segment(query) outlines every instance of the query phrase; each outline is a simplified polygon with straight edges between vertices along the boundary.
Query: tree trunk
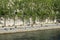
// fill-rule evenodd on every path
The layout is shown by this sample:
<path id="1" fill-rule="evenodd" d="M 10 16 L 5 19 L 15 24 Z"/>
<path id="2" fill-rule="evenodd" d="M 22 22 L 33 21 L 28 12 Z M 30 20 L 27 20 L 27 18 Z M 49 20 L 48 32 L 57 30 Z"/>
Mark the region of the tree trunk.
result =
<path id="1" fill-rule="evenodd" d="M 29 27 L 31 24 L 29 19 L 29 21 Z"/>
<path id="2" fill-rule="evenodd" d="M 30 26 L 34 27 L 33 26 L 35 23 L 35 21 L 32 22 L 34 23 Z"/>
<path id="3" fill-rule="evenodd" d="M 15 26 L 15 16 L 14 18 L 14 22 L 13 26 Z"/>
<path id="4" fill-rule="evenodd" d="M 14 27 L 15 25 L 15 17 L 14 19 Z"/>
<path id="5" fill-rule="evenodd" d="M 31 23 L 32 21 L 30 17 L 29 22 L 29 23 L 31 27 Z"/>
<path id="6" fill-rule="evenodd" d="M 24 25 L 24 18 L 23 20 L 23 27 Z"/>
<path id="7" fill-rule="evenodd" d="M 43 20 L 41 23 L 41 27 L 43 27 Z"/>
<path id="8" fill-rule="evenodd" d="M 4 27 L 6 27 L 6 18 L 4 18 Z"/>

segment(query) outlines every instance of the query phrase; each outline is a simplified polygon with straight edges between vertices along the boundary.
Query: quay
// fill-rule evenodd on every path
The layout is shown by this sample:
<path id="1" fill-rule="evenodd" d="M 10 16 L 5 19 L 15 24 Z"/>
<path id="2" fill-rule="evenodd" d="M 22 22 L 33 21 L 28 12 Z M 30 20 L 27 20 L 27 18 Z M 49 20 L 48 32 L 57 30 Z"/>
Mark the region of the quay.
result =
<path id="1" fill-rule="evenodd" d="M 52 25 L 47 25 L 43 26 L 37 25 L 32 27 L 30 26 L 26 26 L 14 27 L 6 27 L 2 28 L 1 26 L 0 30 L 0 34 L 9 33 L 15 33 L 20 32 L 24 32 L 28 31 L 26 32 L 31 31 L 41 30 L 54 29 L 59 29 L 60 28 L 60 24 L 56 25 L 58 24 L 50 24 Z"/>

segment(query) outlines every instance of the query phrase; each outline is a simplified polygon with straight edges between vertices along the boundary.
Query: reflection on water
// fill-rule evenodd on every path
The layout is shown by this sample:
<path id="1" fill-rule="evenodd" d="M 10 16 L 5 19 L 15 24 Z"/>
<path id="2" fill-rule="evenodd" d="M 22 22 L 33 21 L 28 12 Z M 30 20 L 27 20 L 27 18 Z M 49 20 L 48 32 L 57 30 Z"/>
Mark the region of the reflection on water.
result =
<path id="1" fill-rule="evenodd" d="M 59 29 L 55 29 L 53 30 L 46 30 L 40 31 L 28 32 L 19 33 L 9 34 L 0 34 L 0 40 L 60 40 L 60 30 Z"/>

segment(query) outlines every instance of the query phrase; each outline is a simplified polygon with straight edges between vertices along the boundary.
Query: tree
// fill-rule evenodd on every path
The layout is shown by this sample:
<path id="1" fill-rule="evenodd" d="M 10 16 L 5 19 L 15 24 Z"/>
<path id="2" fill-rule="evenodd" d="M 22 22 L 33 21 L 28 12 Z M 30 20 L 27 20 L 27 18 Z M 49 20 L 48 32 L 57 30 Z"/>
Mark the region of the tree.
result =
<path id="1" fill-rule="evenodd" d="M 54 2 L 53 9 L 55 13 L 55 16 L 56 20 L 60 19 L 60 0 L 54 0 L 53 4 Z"/>
<path id="2" fill-rule="evenodd" d="M 1 0 L 1 5 L 0 3 L 1 6 L 0 11 L 1 9 L 0 13 L 2 18 L 3 16 L 4 19 L 4 26 L 6 26 L 6 20 L 8 13 L 8 7 L 7 9 L 8 0 L 2 0 L 4 1 Z"/>

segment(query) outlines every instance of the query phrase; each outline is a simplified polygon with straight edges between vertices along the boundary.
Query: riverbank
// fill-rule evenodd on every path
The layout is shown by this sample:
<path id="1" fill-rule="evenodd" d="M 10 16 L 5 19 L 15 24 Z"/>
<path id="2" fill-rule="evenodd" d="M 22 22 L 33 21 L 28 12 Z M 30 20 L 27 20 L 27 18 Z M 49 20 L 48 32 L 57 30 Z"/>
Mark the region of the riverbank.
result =
<path id="1" fill-rule="evenodd" d="M 49 30 L 54 29 L 60 29 L 60 25 L 57 25 L 53 26 L 41 26 L 43 27 L 39 26 L 35 26 L 31 27 L 32 26 L 27 26 L 15 27 L 17 28 L 13 27 L 8 27 L 0 28 L 0 34 L 12 33 L 23 32 L 27 32 L 40 30 L 47 30 L 51 29 Z"/>

